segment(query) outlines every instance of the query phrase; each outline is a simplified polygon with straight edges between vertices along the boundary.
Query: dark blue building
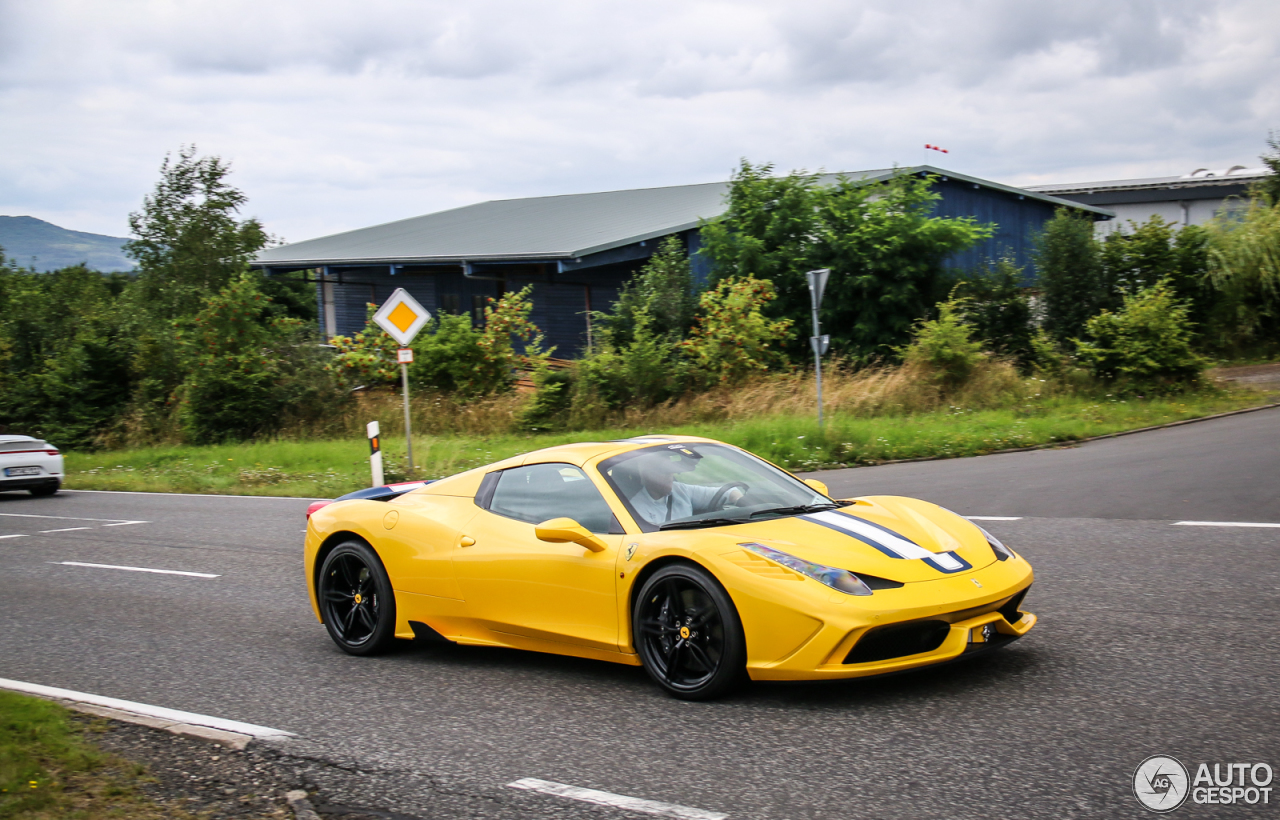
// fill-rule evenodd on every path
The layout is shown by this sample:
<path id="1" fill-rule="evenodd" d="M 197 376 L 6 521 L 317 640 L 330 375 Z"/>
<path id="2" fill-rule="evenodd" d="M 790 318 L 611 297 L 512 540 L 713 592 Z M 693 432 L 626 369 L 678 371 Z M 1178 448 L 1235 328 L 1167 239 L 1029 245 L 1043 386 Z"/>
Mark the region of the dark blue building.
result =
<path id="1" fill-rule="evenodd" d="M 492 201 L 264 250 L 254 263 L 268 273 L 309 269 L 316 275 L 323 333 L 349 335 L 364 327 L 367 303 L 380 303 L 402 286 L 431 311 L 470 312 L 478 322 L 486 299 L 533 283 L 533 318 L 561 357 L 574 357 L 586 346 L 590 310 L 608 310 L 623 283 L 642 266 L 665 236 L 681 235 L 693 260 L 695 278 L 706 279 L 706 261 L 696 253 L 700 246 L 699 225 L 722 215 L 729 182 Z M 951 267 L 969 268 L 1005 255 L 1032 271 L 1031 248 L 1033 237 L 1059 206 L 1082 210 L 1101 220 L 1113 215 L 1104 209 L 925 166 L 844 174 L 871 184 L 902 173 L 935 175 L 935 189 L 942 195 L 933 214 L 950 217 L 968 216 L 997 226 L 994 237 L 949 259 Z M 833 182 L 837 175 L 828 175 L 820 181 Z"/>

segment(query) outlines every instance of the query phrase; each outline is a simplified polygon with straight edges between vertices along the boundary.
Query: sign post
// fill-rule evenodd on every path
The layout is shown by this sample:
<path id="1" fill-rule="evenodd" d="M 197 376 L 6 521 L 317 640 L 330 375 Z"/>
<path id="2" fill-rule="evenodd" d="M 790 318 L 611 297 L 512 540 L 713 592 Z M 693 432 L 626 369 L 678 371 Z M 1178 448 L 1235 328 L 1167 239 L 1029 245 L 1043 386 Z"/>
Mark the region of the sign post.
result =
<path id="1" fill-rule="evenodd" d="M 424 308 L 403 288 L 397 288 L 390 297 L 373 316 L 373 320 L 401 346 L 397 353 L 397 359 L 401 369 L 408 471 L 411 475 L 415 470 L 412 451 L 411 423 L 407 367 L 413 360 L 412 350 L 408 347 L 415 336 L 431 317 L 431 313 Z"/>
<path id="2" fill-rule="evenodd" d="M 811 337 L 811 344 L 815 358 L 816 387 L 817 395 L 817 416 L 819 429 L 823 424 L 823 412 L 821 358 L 829 349 L 829 336 L 820 334 L 819 309 L 827 281 L 830 274 L 830 269 L 819 269 L 806 273 L 811 296 L 813 335 Z"/>
<path id="3" fill-rule="evenodd" d="M 370 446 L 370 459 L 373 487 L 379 487 L 384 485 L 383 460 L 380 445 L 380 427 L 379 422 L 375 420 L 368 423 L 366 428 Z"/>

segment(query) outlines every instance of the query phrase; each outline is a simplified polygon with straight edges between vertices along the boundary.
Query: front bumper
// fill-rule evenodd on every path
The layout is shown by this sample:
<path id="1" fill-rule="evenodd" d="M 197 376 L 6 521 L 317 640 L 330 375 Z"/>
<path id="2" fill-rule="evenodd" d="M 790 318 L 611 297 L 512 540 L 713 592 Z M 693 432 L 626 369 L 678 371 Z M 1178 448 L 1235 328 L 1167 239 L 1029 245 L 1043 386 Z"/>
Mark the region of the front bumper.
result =
<path id="1" fill-rule="evenodd" d="M 943 663 L 1001 648 L 1026 634 L 1037 624 L 1037 616 L 1020 608 L 1034 577 L 1029 564 L 1022 558 L 992 564 L 962 577 L 908 584 L 902 589 L 878 591 L 864 598 L 828 594 L 824 604 L 808 610 L 810 617 L 817 616 L 816 629 L 783 657 L 770 659 L 751 652 L 752 629 L 748 626 L 748 673 L 753 680 L 801 680 L 844 679 L 888 674 Z M 786 619 L 772 618 L 774 625 Z"/>

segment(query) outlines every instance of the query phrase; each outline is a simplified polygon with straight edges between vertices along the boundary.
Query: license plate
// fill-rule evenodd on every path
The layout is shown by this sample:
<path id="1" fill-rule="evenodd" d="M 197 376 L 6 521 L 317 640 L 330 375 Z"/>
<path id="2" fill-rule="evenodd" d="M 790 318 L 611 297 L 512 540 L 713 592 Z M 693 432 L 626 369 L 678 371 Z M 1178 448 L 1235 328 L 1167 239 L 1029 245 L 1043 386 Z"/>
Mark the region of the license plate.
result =
<path id="1" fill-rule="evenodd" d="M 5 476 L 18 476 L 39 475 L 42 470 L 38 467 L 15 467 L 11 468 L 5 468 Z"/>

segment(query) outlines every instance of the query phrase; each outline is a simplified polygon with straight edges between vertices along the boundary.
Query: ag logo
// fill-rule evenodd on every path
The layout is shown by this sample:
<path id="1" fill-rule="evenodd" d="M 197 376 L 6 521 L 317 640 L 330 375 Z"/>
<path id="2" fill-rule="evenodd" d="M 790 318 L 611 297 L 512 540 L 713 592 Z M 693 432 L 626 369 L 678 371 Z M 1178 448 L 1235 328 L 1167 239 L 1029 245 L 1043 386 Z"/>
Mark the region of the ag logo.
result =
<path id="1" fill-rule="evenodd" d="M 1181 806 L 1189 795 L 1189 776 L 1185 767 L 1175 758 L 1164 755 L 1156 755 L 1147 758 L 1136 769 L 1133 778 L 1133 790 L 1135 795 L 1145 808 L 1157 813 L 1169 812 Z"/>

